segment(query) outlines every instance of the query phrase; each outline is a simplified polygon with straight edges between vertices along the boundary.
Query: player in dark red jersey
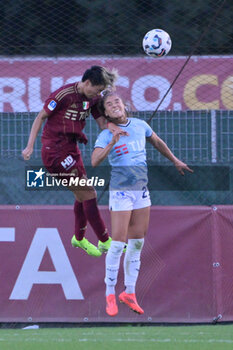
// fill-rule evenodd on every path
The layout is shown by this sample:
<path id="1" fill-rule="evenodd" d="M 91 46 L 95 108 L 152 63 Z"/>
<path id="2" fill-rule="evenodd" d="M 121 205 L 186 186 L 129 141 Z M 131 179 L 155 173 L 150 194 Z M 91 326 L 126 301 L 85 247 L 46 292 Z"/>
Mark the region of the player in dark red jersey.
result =
<path id="1" fill-rule="evenodd" d="M 46 120 L 42 135 L 42 159 L 45 166 L 50 173 L 57 174 L 66 174 L 69 179 L 70 175 L 82 178 L 86 178 L 86 173 L 79 148 L 76 142 L 87 143 L 86 135 L 82 131 L 85 125 L 86 118 L 91 114 L 94 118 L 101 129 L 107 128 L 114 134 L 120 134 L 124 136 L 125 132 L 112 123 L 106 123 L 106 119 L 100 113 L 97 106 L 101 98 L 101 92 L 109 86 L 113 87 L 117 77 L 116 71 L 110 71 L 100 66 L 93 66 L 85 72 L 81 81 L 63 86 L 51 94 L 45 102 L 44 106 L 35 119 L 32 126 L 27 146 L 22 152 L 24 159 L 28 160 L 32 154 L 35 140 L 44 121 Z M 97 206 L 96 193 L 95 189 L 90 186 L 81 186 L 76 185 L 68 187 L 74 194 L 76 200 L 74 204 L 75 224 L 74 236 L 71 241 L 73 246 L 83 248 L 89 255 L 98 256 L 109 249 L 111 241 L 104 223 L 101 217 Z M 99 239 L 98 248 L 92 244 L 84 237 L 88 221 Z"/>

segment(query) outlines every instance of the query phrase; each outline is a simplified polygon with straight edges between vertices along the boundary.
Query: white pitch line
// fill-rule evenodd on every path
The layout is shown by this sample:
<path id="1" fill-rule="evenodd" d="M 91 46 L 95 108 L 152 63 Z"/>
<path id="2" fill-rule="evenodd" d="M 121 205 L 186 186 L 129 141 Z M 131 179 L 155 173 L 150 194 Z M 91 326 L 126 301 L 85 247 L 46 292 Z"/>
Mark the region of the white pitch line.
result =
<path id="1" fill-rule="evenodd" d="M 214 344 L 233 344 L 233 339 L 216 339 L 212 338 L 206 339 L 199 339 L 193 338 L 189 339 L 165 338 L 152 338 L 146 339 L 124 338 L 115 338 L 103 339 L 100 337 L 90 338 L 86 337 L 73 339 L 73 337 L 69 339 L 65 338 L 55 338 L 45 339 L 41 338 L 41 335 L 37 337 L 35 336 L 22 339 L 24 342 L 47 343 L 62 343 L 85 342 L 96 343 L 98 342 L 105 343 L 113 342 L 120 343 L 128 342 L 137 343 L 187 343 Z M 12 338 L 12 335 L 8 337 L 9 336 L 1 337 L 0 342 L 9 341 L 9 337 L 12 342 L 18 342 L 18 339 L 21 335 L 18 333 L 13 335 L 16 338 Z M 101 337 L 104 334 L 100 333 Z M 126 334 L 125 332 L 121 334 Z"/>

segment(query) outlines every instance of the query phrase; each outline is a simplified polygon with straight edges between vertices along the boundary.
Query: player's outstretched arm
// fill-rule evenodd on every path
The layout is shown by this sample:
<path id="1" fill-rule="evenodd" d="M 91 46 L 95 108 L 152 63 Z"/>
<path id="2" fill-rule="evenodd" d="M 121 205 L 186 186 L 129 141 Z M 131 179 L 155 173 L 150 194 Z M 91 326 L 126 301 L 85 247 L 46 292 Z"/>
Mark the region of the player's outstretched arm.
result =
<path id="1" fill-rule="evenodd" d="M 113 135 L 112 139 L 108 145 L 104 148 L 96 147 L 93 152 L 92 154 L 91 161 L 92 166 L 95 167 L 99 165 L 108 155 L 112 149 L 116 142 L 118 142 L 120 135 L 119 134 L 117 135 Z"/>
<path id="2" fill-rule="evenodd" d="M 22 151 L 22 155 L 24 159 L 25 160 L 29 160 L 32 153 L 33 153 L 33 149 L 36 138 L 41 128 L 44 121 L 48 116 L 46 112 L 42 109 L 37 116 L 34 121 L 31 129 L 28 141 L 26 148 Z"/>
<path id="3" fill-rule="evenodd" d="M 149 138 L 148 139 L 151 144 L 164 156 L 172 162 L 173 162 L 176 168 L 181 175 L 184 175 L 184 172 L 185 170 L 190 172 L 193 173 L 193 170 L 188 167 L 188 165 L 183 162 L 176 157 L 169 148 L 163 140 L 154 132 L 153 132 L 151 137 Z"/>

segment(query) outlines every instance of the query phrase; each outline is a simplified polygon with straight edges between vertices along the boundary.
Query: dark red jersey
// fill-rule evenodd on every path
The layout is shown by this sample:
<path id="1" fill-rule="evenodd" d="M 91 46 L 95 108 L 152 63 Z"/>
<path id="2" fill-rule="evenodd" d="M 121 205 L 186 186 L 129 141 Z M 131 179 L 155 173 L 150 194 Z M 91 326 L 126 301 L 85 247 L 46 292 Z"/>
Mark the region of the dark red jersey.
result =
<path id="1" fill-rule="evenodd" d="M 42 135 L 42 143 L 45 145 L 54 144 L 54 143 L 62 145 L 69 143 L 76 143 L 77 141 L 84 142 L 88 141 L 82 131 L 85 125 L 86 118 L 91 114 L 96 119 L 100 117 L 101 115 L 97 107 L 100 97 L 89 99 L 78 92 L 78 83 L 73 83 L 63 86 L 54 92 L 50 94 L 49 98 L 46 100 L 43 108 L 49 116 L 45 124 Z"/>

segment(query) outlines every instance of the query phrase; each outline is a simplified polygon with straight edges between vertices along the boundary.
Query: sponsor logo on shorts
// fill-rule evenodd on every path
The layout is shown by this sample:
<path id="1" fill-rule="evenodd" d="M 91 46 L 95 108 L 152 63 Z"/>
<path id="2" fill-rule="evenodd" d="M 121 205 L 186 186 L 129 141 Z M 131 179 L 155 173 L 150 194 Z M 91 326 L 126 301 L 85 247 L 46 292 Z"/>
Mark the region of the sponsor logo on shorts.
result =
<path id="1" fill-rule="evenodd" d="M 48 103 L 48 108 L 51 112 L 52 111 L 56 108 L 57 104 L 54 100 L 51 100 L 49 104 Z"/>
<path id="2" fill-rule="evenodd" d="M 115 193 L 115 197 L 119 199 L 127 199 L 127 197 L 125 193 L 126 192 L 120 191 L 119 191 Z"/>
<path id="3" fill-rule="evenodd" d="M 61 162 L 61 166 L 62 165 L 64 169 L 69 170 L 76 162 L 71 155 L 69 155 Z"/>

